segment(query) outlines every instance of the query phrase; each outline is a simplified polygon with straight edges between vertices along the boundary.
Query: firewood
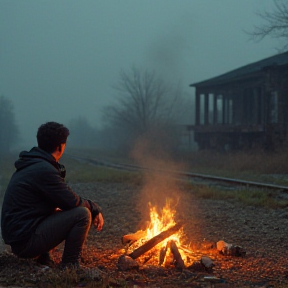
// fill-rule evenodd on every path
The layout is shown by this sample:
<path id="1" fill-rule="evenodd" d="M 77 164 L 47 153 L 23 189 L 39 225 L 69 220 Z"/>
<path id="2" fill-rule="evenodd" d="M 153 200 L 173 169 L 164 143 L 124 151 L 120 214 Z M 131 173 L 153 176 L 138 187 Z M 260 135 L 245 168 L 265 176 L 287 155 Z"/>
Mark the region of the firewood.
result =
<path id="1" fill-rule="evenodd" d="M 166 255 L 168 247 L 168 245 L 166 245 L 160 249 L 159 258 L 159 266 L 161 266 L 164 262 Z"/>
<path id="2" fill-rule="evenodd" d="M 193 251 L 189 249 L 184 247 L 185 246 L 180 245 L 179 248 L 179 249 L 184 251 L 185 253 L 194 254 L 194 252 Z"/>
<path id="3" fill-rule="evenodd" d="M 172 253 L 174 257 L 174 264 L 177 269 L 182 271 L 185 267 L 185 265 L 180 253 L 179 252 L 178 248 L 174 240 L 172 240 L 169 242 L 169 246 Z"/>
<path id="4" fill-rule="evenodd" d="M 133 251 L 133 252 L 128 255 L 133 259 L 135 259 L 137 258 L 143 254 L 148 251 L 161 242 L 175 233 L 183 226 L 181 224 L 177 224 L 168 229 L 155 236 L 149 240 L 141 246 Z"/>
<path id="5" fill-rule="evenodd" d="M 141 230 L 137 231 L 137 232 L 133 234 L 129 234 L 122 236 L 122 244 L 124 245 L 128 244 L 129 246 L 133 244 L 133 243 L 146 236 L 146 232 L 142 230 Z"/>

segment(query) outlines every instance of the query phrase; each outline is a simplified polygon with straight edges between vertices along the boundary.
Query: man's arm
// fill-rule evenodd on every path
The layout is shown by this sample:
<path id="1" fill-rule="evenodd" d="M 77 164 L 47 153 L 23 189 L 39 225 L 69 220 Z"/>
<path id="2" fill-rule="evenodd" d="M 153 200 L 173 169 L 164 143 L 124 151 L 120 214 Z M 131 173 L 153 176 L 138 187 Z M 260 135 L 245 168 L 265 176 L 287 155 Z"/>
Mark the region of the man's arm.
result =
<path id="1" fill-rule="evenodd" d="M 43 197 L 49 201 L 54 203 L 55 207 L 58 207 L 62 210 L 68 210 L 76 207 L 81 206 L 88 208 L 91 212 L 93 222 L 97 215 L 101 212 L 101 208 L 94 201 L 83 198 L 78 195 L 69 187 L 65 181 L 60 175 L 58 171 L 53 166 L 48 164 L 44 169 L 40 169 L 37 171 L 38 177 L 37 176 L 38 183 L 36 184 L 41 192 Z"/>

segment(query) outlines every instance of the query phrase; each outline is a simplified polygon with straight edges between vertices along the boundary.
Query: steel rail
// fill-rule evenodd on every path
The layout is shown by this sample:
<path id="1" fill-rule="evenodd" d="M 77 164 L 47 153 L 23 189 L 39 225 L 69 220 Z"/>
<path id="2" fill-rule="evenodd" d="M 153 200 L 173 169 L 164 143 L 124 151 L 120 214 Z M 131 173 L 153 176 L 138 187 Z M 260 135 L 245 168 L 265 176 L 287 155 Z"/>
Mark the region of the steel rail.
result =
<path id="1" fill-rule="evenodd" d="M 107 161 L 100 160 L 88 158 L 76 157 L 69 155 L 72 158 L 87 162 L 97 166 L 102 166 L 116 169 L 120 170 L 133 171 L 139 171 L 144 170 L 149 171 L 153 171 L 161 173 L 167 173 L 190 179 L 195 179 L 195 178 L 204 180 L 211 181 L 226 183 L 233 185 L 261 188 L 265 189 L 276 190 L 283 192 L 288 192 L 288 186 L 279 185 L 250 181 L 243 180 L 224 177 L 195 173 L 186 172 L 182 171 L 174 171 L 170 170 L 158 169 L 147 167 L 143 167 L 135 165 L 130 164 L 118 163 L 114 163 Z"/>

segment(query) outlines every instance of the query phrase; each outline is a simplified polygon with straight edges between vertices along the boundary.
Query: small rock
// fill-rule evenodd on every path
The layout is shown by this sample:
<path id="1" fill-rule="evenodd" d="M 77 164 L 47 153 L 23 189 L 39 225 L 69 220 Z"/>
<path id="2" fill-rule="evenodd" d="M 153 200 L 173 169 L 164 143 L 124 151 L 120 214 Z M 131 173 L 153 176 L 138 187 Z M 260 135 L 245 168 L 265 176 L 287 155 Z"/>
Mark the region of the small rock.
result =
<path id="1" fill-rule="evenodd" d="M 234 244 L 226 243 L 225 241 L 221 240 L 216 243 L 217 250 L 223 255 L 228 256 L 234 256 L 239 257 L 244 256 L 246 255 L 246 251 L 240 246 L 232 245 Z"/>
<path id="2" fill-rule="evenodd" d="M 134 269 L 138 269 L 139 268 L 139 264 L 133 259 L 130 257 L 126 255 L 121 255 L 118 259 L 117 268 L 121 271 L 125 271 Z"/>
<path id="3" fill-rule="evenodd" d="M 207 271 L 211 271 L 214 266 L 215 266 L 212 260 L 207 256 L 202 256 L 201 259 L 201 264 L 205 267 Z"/>

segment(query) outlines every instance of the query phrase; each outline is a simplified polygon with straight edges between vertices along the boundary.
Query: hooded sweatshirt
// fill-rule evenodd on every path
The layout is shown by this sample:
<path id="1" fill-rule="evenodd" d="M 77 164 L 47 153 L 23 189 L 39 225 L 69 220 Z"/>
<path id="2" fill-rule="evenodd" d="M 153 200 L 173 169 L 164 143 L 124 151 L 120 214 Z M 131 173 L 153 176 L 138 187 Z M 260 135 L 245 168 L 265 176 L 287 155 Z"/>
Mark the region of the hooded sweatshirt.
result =
<path id="1" fill-rule="evenodd" d="M 53 156 L 40 148 L 34 147 L 29 152 L 25 151 L 21 152 L 18 159 L 15 163 L 16 170 L 12 176 L 5 193 L 2 208 L 1 222 L 2 236 L 6 244 L 20 243 L 28 240 L 34 232 L 39 224 L 46 218 L 53 214 L 57 207 L 64 211 L 80 206 L 87 207 L 91 212 L 93 220 L 101 212 L 100 208 L 95 202 L 83 198 L 79 196 L 66 184 L 64 179 L 65 175 L 65 167 L 57 162 Z"/>

